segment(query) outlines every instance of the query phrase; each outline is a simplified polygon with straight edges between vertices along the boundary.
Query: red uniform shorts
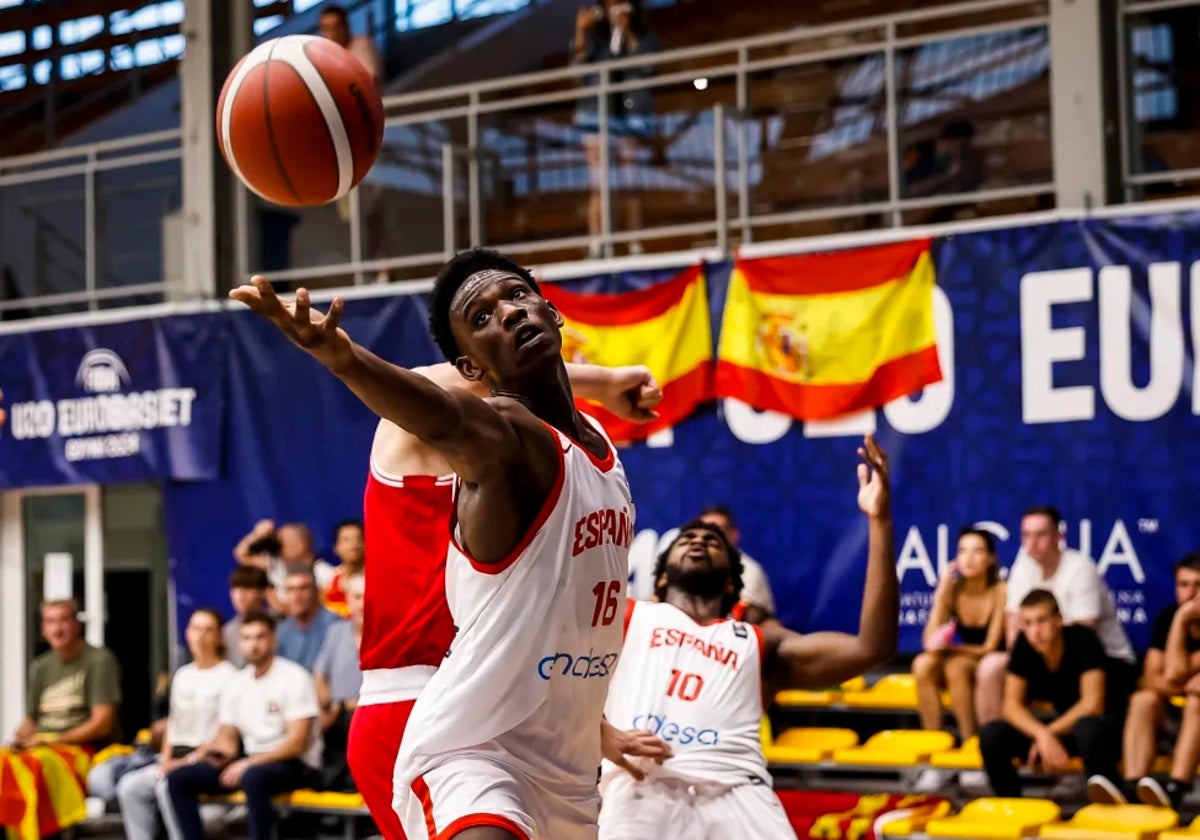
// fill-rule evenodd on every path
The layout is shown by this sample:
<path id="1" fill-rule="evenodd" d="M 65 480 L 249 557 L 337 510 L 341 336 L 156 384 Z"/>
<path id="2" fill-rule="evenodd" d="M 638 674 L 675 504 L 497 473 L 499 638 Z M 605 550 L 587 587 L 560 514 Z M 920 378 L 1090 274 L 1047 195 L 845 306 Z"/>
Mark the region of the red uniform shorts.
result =
<path id="1" fill-rule="evenodd" d="M 377 705 L 359 706 L 352 717 L 348 739 L 347 758 L 355 783 L 381 834 L 387 840 L 408 840 L 392 805 L 393 775 L 396 758 L 415 699 Z"/>

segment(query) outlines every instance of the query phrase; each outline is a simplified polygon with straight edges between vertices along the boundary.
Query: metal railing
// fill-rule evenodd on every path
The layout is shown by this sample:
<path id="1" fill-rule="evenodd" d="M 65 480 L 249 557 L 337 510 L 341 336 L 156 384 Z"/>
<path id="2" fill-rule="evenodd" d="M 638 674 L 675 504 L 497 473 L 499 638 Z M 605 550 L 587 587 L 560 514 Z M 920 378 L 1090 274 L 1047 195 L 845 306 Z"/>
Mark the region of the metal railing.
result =
<path id="1" fill-rule="evenodd" d="M 1053 173 L 1050 158 L 1047 12 L 1044 3 L 1013 0 L 979 0 L 910 13 L 800 29 L 764 36 L 389 97 L 384 148 L 368 179 L 340 204 L 294 211 L 267 206 L 241 191 L 236 266 L 242 276 L 256 270 L 275 280 L 338 286 L 428 276 L 446 256 L 467 245 L 493 245 L 535 264 L 622 253 L 716 247 L 726 251 L 752 241 L 923 223 L 968 215 L 1043 209 L 1053 204 Z M 936 176 L 947 122 L 970 118 L 977 128 L 965 168 L 977 174 L 928 190 L 918 176 L 922 149 Z M 0 207 L 8 200 L 9 186 L 45 177 L 46 155 L 0 162 Z M 147 138 L 131 138 L 123 144 L 125 167 L 141 165 Z M 624 100 L 653 98 L 644 121 L 631 119 Z M 77 299 L 96 302 L 96 256 Z M 87 172 L 94 153 L 82 148 L 53 155 L 82 155 L 79 173 Z M 21 305 L 42 305 L 31 295 Z"/>
<path id="2" fill-rule="evenodd" d="M 6 284 L 16 287 L 0 299 L 0 319 L 11 311 L 96 309 L 109 304 L 162 300 L 164 289 L 161 224 L 166 212 L 178 206 L 181 194 L 179 163 L 182 154 L 180 130 L 172 130 L 0 160 L 0 266 L 5 270 Z M 148 191 L 164 198 L 157 206 L 145 200 Z"/>
<path id="3" fill-rule="evenodd" d="M 1116 13 L 1118 45 L 1116 75 L 1120 85 L 1119 116 L 1121 147 L 1121 175 L 1126 201 L 1199 194 L 1200 190 L 1200 127 L 1186 112 L 1191 81 L 1176 77 L 1188 71 L 1177 69 L 1181 43 L 1190 51 L 1196 23 L 1200 21 L 1200 0 L 1122 0 Z"/>

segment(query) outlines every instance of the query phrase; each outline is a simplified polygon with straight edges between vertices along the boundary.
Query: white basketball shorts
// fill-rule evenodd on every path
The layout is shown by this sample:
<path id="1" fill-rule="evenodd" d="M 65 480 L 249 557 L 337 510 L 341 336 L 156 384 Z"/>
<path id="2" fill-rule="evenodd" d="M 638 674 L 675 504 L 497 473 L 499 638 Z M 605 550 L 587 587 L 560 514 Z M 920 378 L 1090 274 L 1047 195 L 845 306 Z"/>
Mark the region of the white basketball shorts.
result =
<path id="1" fill-rule="evenodd" d="M 774 790 L 769 785 L 745 783 L 728 785 L 713 782 L 696 784 L 660 773 L 653 773 L 640 783 L 624 772 L 608 777 L 602 785 L 602 803 L 599 822 L 599 840 L 666 840 L 671 837 L 692 840 L 795 840 L 796 835 Z"/>

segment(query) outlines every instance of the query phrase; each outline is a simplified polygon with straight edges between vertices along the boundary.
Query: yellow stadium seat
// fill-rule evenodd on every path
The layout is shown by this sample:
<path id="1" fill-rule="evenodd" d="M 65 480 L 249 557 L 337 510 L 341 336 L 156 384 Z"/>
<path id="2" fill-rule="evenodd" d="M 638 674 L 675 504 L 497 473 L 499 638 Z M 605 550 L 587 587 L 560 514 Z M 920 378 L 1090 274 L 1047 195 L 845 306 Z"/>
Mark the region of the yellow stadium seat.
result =
<path id="1" fill-rule="evenodd" d="M 956 770 L 981 770 L 983 766 L 979 745 L 978 736 L 972 736 L 959 747 L 932 754 L 929 760 L 930 765 L 937 768 Z"/>
<path id="2" fill-rule="evenodd" d="M 290 797 L 290 805 L 295 808 L 303 809 L 336 811 L 341 810 L 353 811 L 364 809 L 364 801 L 361 795 L 357 793 L 325 792 L 306 789 L 294 791 Z"/>
<path id="3" fill-rule="evenodd" d="M 1178 814 L 1171 809 L 1138 804 L 1134 805 L 1114 805 L 1092 804 L 1081 808 L 1070 821 L 1049 824 L 1040 830 L 1039 837 L 1051 840 L 1154 840 L 1164 831 L 1174 828 L 1178 825 Z"/>
<path id="4" fill-rule="evenodd" d="M 949 749 L 953 746 L 953 736 L 943 731 L 907 730 L 889 730 L 875 734 L 864 745 L 835 749 L 831 757 L 835 763 L 847 765 L 886 767 L 912 767 L 927 761 L 931 754 Z"/>
<path id="5" fill-rule="evenodd" d="M 764 748 L 767 761 L 772 764 L 811 764 L 829 759 L 835 750 L 857 745 L 859 740 L 856 732 L 850 729 L 834 728 L 811 728 L 799 727 L 786 730 L 769 745 Z"/>
<path id="6" fill-rule="evenodd" d="M 903 804 L 898 805 L 896 811 L 881 815 L 877 820 L 875 824 L 878 829 L 882 823 L 880 832 L 883 837 L 905 838 L 911 835 L 923 833 L 925 827 L 930 820 L 945 817 L 952 809 L 951 803 L 947 800 L 941 800 L 932 811 L 922 811 L 916 808 L 906 815 Z"/>
<path id="7" fill-rule="evenodd" d="M 1187 828 L 1180 828 L 1168 830 L 1163 832 L 1158 835 L 1158 840 L 1194 840 L 1200 836 L 1200 818 L 1195 818 Z"/>
<path id="8" fill-rule="evenodd" d="M 786 690 L 778 692 L 775 697 L 775 702 L 781 706 L 806 708 L 831 706 L 841 702 L 842 697 L 845 692 L 862 690 L 866 685 L 865 679 L 860 676 L 847 681 L 836 687 L 820 690 Z"/>
<path id="9" fill-rule="evenodd" d="M 140 745 L 150 745 L 153 741 L 153 734 L 150 728 L 143 728 L 138 731 L 135 737 L 135 744 Z"/>
<path id="10" fill-rule="evenodd" d="M 924 826 L 924 832 L 930 837 L 957 838 L 970 838 L 974 840 L 1015 840 L 1036 834 L 1039 828 L 1058 819 L 1061 814 L 1061 808 L 1051 800 L 1027 798 L 981 798 L 966 804 L 958 814 L 931 820 Z"/>
<path id="11" fill-rule="evenodd" d="M 915 679 L 911 674 L 891 674 L 883 677 L 868 689 L 847 691 L 842 695 L 842 701 L 845 705 L 858 708 L 915 709 L 917 705 L 917 691 Z"/>

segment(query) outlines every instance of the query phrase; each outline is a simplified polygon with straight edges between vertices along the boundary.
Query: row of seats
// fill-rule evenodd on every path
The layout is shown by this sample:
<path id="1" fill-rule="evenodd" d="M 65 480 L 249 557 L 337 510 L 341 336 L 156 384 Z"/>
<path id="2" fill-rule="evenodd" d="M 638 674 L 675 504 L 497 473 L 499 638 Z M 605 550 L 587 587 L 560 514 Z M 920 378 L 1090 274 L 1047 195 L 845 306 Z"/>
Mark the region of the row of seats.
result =
<path id="1" fill-rule="evenodd" d="M 874 734 L 863 744 L 854 730 L 843 728 L 800 727 L 790 728 L 774 737 L 768 720 L 764 718 L 762 725 L 762 745 L 769 765 L 778 770 L 812 768 L 845 770 L 871 768 L 902 772 L 932 768 L 957 771 L 974 771 L 984 769 L 977 736 L 968 739 L 961 745 L 955 746 L 953 735 L 944 731 L 910 730 L 887 730 Z M 1171 760 L 1169 756 L 1158 756 L 1152 770 L 1156 773 L 1169 773 Z M 1082 761 L 1073 757 L 1066 768 L 1067 773 L 1083 773 Z"/>
<path id="2" fill-rule="evenodd" d="M 912 674 L 898 673 L 884 676 L 868 687 L 865 678 L 859 677 L 832 688 L 818 691 L 788 690 L 777 693 L 775 698 L 776 704 L 783 708 L 876 711 L 916 711 L 918 699 L 916 681 Z M 942 706 L 949 708 L 950 699 L 948 692 L 941 692 Z M 1181 708 L 1184 704 L 1183 696 L 1172 697 L 1172 703 Z"/>
<path id="3" fill-rule="evenodd" d="M 1171 809 L 1142 805 L 1087 805 L 1068 820 L 1062 820 L 1060 807 L 1051 800 L 1028 798 L 982 798 L 968 803 L 956 814 L 948 814 L 948 802 L 941 811 L 916 817 L 902 815 L 882 827 L 882 836 L 894 840 L 924 840 L 928 838 L 955 838 L 959 840 L 1017 840 L 1035 837 L 1045 840 L 1192 840 L 1200 836 L 1200 817 L 1185 828 L 1179 828 L 1179 815 Z"/>

